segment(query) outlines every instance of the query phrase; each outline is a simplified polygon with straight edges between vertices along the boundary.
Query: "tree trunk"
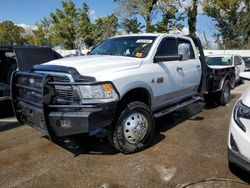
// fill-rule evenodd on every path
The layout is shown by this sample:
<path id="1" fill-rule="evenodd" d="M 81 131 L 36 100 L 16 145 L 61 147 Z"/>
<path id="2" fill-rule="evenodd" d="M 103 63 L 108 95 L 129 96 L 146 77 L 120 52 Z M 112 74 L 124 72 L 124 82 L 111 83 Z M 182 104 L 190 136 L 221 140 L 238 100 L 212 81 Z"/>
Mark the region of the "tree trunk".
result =
<path id="1" fill-rule="evenodd" d="M 198 0 L 193 0 L 192 2 L 192 6 L 188 8 L 188 20 L 189 32 L 191 36 L 196 36 L 196 30 L 197 14 L 197 6 Z"/>
<path id="2" fill-rule="evenodd" d="M 154 5 L 156 4 L 158 0 L 148 0 L 148 1 L 145 8 L 147 9 L 147 14 L 145 19 L 146 23 L 146 32 L 152 32 L 151 17 Z"/>

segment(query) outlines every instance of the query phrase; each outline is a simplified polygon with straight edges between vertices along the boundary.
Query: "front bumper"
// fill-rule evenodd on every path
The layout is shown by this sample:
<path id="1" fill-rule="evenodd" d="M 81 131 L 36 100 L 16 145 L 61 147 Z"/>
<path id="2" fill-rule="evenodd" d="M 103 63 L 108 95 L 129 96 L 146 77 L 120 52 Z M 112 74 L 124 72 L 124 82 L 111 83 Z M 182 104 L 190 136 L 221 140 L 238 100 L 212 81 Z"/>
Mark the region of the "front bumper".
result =
<path id="1" fill-rule="evenodd" d="M 63 111 L 59 110 L 50 112 L 48 116 L 49 124 L 51 131 L 58 137 L 63 136 L 67 136 L 76 134 L 85 133 L 95 130 L 95 129 L 105 127 L 111 125 L 112 122 L 115 115 L 116 107 L 116 103 L 112 103 L 114 104 L 106 104 L 101 106 L 95 105 L 97 106 L 87 107 L 67 108 L 63 108 Z M 66 112 L 64 111 L 67 110 Z"/>
<path id="2" fill-rule="evenodd" d="M 248 171 L 249 174 L 250 172 L 250 161 L 240 154 L 241 153 L 235 152 L 235 151 L 228 148 L 228 158 L 229 162 L 233 163 L 234 164 L 247 171 Z"/>
<path id="3" fill-rule="evenodd" d="M 65 96 L 70 96 L 70 100 L 74 101 L 63 105 L 56 102 L 56 91 L 53 80 L 50 75 L 46 75 L 33 73 L 26 73 L 18 72 L 13 76 L 12 87 L 12 101 L 17 119 L 21 122 L 29 125 L 48 136 L 52 139 L 58 137 L 67 136 L 89 132 L 93 130 L 111 125 L 114 118 L 118 101 L 100 104 L 80 105 L 74 98 L 71 93 L 66 93 Z M 56 82 L 70 88 L 72 84 L 76 85 L 78 83 L 65 82 L 61 83 Z M 83 82 L 78 84 L 84 84 Z"/>
<path id="4" fill-rule="evenodd" d="M 19 103 L 22 112 L 17 116 L 20 121 L 29 125 L 51 138 L 56 137 L 68 136 L 77 134 L 86 133 L 99 128 L 105 127 L 111 125 L 112 122 L 115 115 L 116 109 L 116 103 L 102 105 L 84 106 L 73 106 L 67 105 L 69 106 L 55 107 L 57 108 L 52 107 L 49 113 L 31 105 L 24 102 Z"/>
<path id="5" fill-rule="evenodd" d="M 250 130 L 247 126 L 246 132 L 244 132 L 238 125 L 235 121 L 232 114 L 231 116 L 229 129 L 228 144 L 228 158 L 229 162 L 230 162 L 249 172 L 250 174 L 250 138 L 249 133 L 250 135 Z M 248 123 L 249 120 L 244 119 L 246 120 L 240 120 L 243 121 L 245 125 L 248 125 Z"/>

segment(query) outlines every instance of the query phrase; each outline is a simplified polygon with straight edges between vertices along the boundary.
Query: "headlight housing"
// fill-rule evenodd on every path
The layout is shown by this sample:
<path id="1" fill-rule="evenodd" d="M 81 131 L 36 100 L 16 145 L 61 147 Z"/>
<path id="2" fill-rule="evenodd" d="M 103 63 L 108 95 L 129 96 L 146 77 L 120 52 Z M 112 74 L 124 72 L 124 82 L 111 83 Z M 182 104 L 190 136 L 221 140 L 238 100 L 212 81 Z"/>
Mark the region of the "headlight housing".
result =
<path id="1" fill-rule="evenodd" d="M 250 119 L 250 108 L 246 106 L 241 102 L 243 101 L 239 101 L 236 105 L 234 109 L 234 119 L 238 126 L 245 132 L 246 132 L 246 128 L 241 121 L 240 118 Z"/>
<path id="2" fill-rule="evenodd" d="M 84 104 L 88 104 L 101 103 L 110 102 L 118 100 L 118 94 L 115 89 L 111 83 L 97 83 L 99 84 L 87 85 L 80 85 L 78 86 L 79 88 L 81 99 L 81 103 Z"/>

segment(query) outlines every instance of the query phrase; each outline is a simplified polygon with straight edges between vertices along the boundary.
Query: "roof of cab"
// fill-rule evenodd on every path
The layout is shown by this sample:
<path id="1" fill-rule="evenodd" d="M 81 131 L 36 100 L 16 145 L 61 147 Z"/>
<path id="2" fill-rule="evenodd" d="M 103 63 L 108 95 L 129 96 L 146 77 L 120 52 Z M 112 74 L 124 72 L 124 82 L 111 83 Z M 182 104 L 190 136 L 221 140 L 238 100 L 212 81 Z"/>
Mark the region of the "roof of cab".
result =
<path id="1" fill-rule="evenodd" d="M 142 36 L 156 36 L 154 37 L 162 36 L 177 37 L 181 37 L 186 38 L 187 36 L 180 34 L 176 34 L 160 33 L 141 33 L 137 34 L 132 34 L 118 35 L 111 38 L 127 37 L 134 36 L 139 36 L 137 37 Z"/>
<path id="2" fill-rule="evenodd" d="M 231 57 L 236 55 L 234 54 L 215 54 L 211 55 L 206 56 L 208 57 Z"/>

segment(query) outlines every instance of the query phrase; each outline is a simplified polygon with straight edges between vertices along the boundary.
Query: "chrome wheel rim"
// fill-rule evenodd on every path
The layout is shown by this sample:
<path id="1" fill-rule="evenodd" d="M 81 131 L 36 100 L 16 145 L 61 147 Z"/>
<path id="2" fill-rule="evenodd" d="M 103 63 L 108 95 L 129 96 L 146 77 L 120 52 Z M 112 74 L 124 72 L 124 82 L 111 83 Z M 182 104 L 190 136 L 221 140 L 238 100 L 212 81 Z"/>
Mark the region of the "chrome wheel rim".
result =
<path id="1" fill-rule="evenodd" d="M 147 133 L 148 127 L 148 122 L 144 115 L 140 113 L 134 113 L 130 115 L 129 115 L 124 122 L 123 127 L 123 133 L 126 140 L 128 142 L 132 144 L 134 144 L 138 143 L 143 140 Z"/>

